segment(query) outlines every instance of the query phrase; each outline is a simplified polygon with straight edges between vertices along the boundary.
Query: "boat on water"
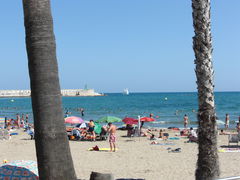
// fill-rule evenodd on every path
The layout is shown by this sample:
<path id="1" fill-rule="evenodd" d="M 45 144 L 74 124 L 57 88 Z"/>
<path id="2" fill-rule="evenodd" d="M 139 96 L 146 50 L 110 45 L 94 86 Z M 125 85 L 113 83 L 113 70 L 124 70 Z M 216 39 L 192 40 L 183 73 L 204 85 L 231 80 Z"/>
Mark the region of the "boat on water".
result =
<path id="1" fill-rule="evenodd" d="M 123 91 L 124 96 L 125 95 L 129 95 L 129 91 L 126 87 Z"/>

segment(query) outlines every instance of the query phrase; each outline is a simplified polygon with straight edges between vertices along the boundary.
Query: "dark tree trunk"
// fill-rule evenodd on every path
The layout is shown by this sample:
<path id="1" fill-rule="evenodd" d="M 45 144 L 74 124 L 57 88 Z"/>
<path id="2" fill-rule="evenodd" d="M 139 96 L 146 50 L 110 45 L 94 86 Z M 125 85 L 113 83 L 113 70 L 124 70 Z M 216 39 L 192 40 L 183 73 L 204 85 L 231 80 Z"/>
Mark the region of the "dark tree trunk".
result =
<path id="1" fill-rule="evenodd" d="M 216 117 L 214 101 L 214 95 L 213 91 L 214 87 L 213 80 L 212 50 L 211 28 L 210 15 L 210 0 L 192 0 L 193 18 L 193 23 L 195 32 L 195 36 L 193 38 L 193 49 L 195 53 L 196 74 L 197 78 L 198 96 L 199 107 L 198 114 L 198 118 L 199 126 L 198 130 L 199 142 L 199 150 L 196 173 L 196 180 L 212 180 L 219 176 L 219 166 L 217 150 L 217 134 Z"/>
<path id="2" fill-rule="evenodd" d="M 24 17 L 26 36 L 26 44 L 28 59 L 32 101 L 32 105 L 34 117 L 35 137 L 36 151 L 38 163 L 39 175 L 40 179 L 45 180 L 73 180 L 76 178 L 71 155 L 64 124 L 60 88 L 58 74 L 58 68 L 56 56 L 56 48 L 55 39 L 53 31 L 53 23 L 50 5 L 50 0 L 23 0 Z"/>

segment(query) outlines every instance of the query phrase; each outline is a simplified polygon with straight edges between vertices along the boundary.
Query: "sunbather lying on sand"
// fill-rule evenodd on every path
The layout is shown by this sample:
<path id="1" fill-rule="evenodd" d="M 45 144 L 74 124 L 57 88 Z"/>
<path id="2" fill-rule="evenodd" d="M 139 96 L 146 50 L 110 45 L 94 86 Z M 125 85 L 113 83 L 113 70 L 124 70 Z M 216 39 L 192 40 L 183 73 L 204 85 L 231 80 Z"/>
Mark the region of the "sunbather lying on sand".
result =
<path id="1" fill-rule="evenodd" d="M 224 132 L 223 129 L 222 129 L 219 134 L 220 135 L 228 135 L 233 133 L 228 132 Z"/>

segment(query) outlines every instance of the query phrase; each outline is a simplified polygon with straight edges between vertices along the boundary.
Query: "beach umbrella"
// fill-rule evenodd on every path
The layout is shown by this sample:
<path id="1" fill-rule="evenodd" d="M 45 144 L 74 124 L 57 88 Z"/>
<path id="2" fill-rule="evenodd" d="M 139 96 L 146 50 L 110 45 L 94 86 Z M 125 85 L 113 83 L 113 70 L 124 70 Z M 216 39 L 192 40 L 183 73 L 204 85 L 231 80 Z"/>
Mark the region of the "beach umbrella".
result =
<path id="1" fill-rule="evenodd" d="M 122 122 L 124 122 L 126 124 L 133 125 L 134 124 L 138 124 L 138 120 L 133 118 L 127 117 L 123 119 Z"/>
<path id="2" fill-rule="evenodd" d="M 84 120 L 79 117 L 73 116 L 69 116 L 71 117 L 66 117 L 65 119 L 65 123 L 74 124 L 80 124 L 84 122 Z"/>
<path id="3" fill-rule="evenodd" d="M 95 122 L 94 126 L 95 124 L 94 129 L 94 131 L 96 134 L 100 134 L 102 129 L 102 126 L 99 124 Z"/>
<path id="4" fill-rule="evenodd" d="M 121 119 L 117 117 L 111 116 L 106 116 L 104 117 L 103 117 L 96 121 L 96 122 L 101 123 L 109 123 L 112 122 L 110 123 L 117 122 L 121 122 Z"/>
<path id="5" fill-rule="evenodd" d="M 79 127 L 80 128 L 87 128 L 88 126 L 86 122 L 82 123 Z"/>
<path id="6" fill-rule="evenodd" d="M 0 168 L 0 179 L 9 179 L 18 180 L 25 179 L 38 180 L 39 178 L 37 164 L 35 161 L 23 160 L 19 160 L 15 161 L 11 161 L 13 162 L 3 164 Z"/>
<path id="7" fill-rule="evenodd" d="M 155 121 L 155 119 L 148 117 L 144 117 L 140 118 L 140 121 L 146 122 L 150 122 Z"/>

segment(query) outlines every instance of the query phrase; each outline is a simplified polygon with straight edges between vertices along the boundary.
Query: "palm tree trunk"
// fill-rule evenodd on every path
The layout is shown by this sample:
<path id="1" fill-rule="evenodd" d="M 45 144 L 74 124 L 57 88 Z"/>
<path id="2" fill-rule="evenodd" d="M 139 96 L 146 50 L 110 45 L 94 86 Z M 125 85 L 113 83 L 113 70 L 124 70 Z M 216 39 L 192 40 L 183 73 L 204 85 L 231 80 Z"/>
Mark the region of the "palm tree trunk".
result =
<path id="1" fill-rule="evenodd" d="M 43 180 L 73 180 L 76 178 L 71 155 L 64 124 L 60 88 L 58 74 L 58 68 L 56 56 L 56 48 L 55 39 L 53 31 L 53 23 L 50 5 L 50 0 L 23 0 L 24 17 L 26 36 L 26 44 L 28 59 L 32 101 L 32 105 L 34 117 L 35 137 L 36 152 L 38 161 L 39 177 Z"/>
<path id="2" fill-rule="evenodd" d="M 192 0 L 193 18 L 193 24 L 195 32 L 195 36 L 193 38 L 193 49 L 195 53 L 195 60 L 196 68 L 195 70 L 197 78 L 198 96 L 199 107 L 198 114 L 198 118 L 199 126 L 198 130 L 199 142 L 199 150 L 196 173 L 196 180 L 212 180 L 219 176 L 219 166 L 217 150 L 217 134 L 216 117 L 214 101 L 214 96 L 213 89 L 214 91 L 213 77 L 212 52 L 211 24 L 210 19 L 210 0 Z"/>

